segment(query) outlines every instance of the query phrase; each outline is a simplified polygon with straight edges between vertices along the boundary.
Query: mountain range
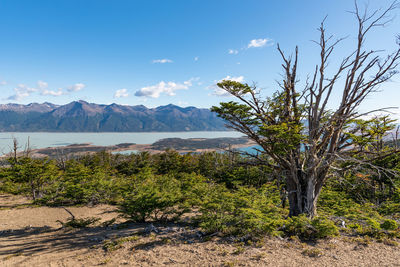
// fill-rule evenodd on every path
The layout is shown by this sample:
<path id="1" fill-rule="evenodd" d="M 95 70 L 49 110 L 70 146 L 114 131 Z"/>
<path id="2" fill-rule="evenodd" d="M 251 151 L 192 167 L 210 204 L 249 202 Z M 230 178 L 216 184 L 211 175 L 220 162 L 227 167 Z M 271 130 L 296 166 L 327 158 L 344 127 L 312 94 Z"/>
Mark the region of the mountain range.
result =
<path id="1" fill-rule="evenodd" d="M 208 109 L 192 107 L 181 107 L 171 104 L 154 108 L 148 108 L 142 105 L 131 106 L 123 105 L 119 105 L 114 103 L 109 105 L 90 103 L 80 100 L 64 105 L 58 105 L 46 102 L 41 104 L 37 103 L 32 103 L 27 105 L 17 104 L 0 104 L 0 131 L 5 132 L 118 132 L 163 132 L 186 131 L 208 131 L 227 130 L 224 121 L 213 113 Z"/>

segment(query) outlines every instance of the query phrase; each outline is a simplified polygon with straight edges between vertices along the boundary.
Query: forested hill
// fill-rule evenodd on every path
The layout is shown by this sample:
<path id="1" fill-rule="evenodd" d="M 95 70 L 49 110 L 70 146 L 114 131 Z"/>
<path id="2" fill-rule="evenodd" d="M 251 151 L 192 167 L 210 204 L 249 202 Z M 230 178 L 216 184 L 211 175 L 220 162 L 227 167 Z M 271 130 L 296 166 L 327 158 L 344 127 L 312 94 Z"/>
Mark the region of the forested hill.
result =
<path id="1" fill-rule="evenodd" d="M 174 131 L 205 131 L 226 130 L 223 120 L 219 118 L 208 109 L 202 109 L 194 107 L 187 107 L 183 108 L 172 104 L 155 108 L 148 108 L 142 105 L 130 106 L 114 104 L 106 105 L 90 103 L 82 101 L 75 101 L 65 105 L 57 105 L 49 103 L 38 104 L 34 103 L 26 105 L 14 104 L 4 104 L 0 105 L 0 131 L 4 132 L 9 131 L 32 132 L 44 131 L 53 132 L 142 132 L 151 131 L 155 132 Z"/>

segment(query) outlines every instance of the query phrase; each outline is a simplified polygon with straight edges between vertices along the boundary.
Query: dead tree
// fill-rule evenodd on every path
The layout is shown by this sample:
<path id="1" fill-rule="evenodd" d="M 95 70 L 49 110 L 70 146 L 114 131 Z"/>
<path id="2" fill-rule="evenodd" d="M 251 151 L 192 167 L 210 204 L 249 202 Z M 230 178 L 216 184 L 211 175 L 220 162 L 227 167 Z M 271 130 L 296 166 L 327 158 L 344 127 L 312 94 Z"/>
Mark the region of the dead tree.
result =
<path id="1" fill-rule="evenodd" d="M 13 144 L 11 150 L 12 150 L 12 154 L 14 161 L 14 163 L 17 163 L 18 161 L 18 150 L 20 147 L 18 141 L 14 136 L 12 139 L 13 140 Z"/>
<path id="2" fill-rule="evenodd" d="M 298 48 L 296 47 L 294 57 L 287 57 L 278 45 L 278 49 L 283 61 L 283 82 L 279 83 L 281 90 L 272 98 L 265 100 L 261 98 L 256 86 L 252 86 L 231 81 L 224 81 L 218 84 L 220 88 L 224 89 L 238 99 L 241 103 L 235 102 L 221 103 L 220 107 L 213 107 L 213 111 L 229 122 L 228 126 L 246 135 L 262 147 L 262 153 L 271 159 L 267 164 L 272 168 L 281 172 L 285 177 L 290 208 L 290 217 L 305 213 L 311 218 L 316 215 L 316 204 L 322 188 L 335 162 L 352 145 L 349 141 L 349 133 L 357 133 L 357 127 L 348 129 L 352 121 L 369 113 L 359 113 L 358 108 L 368 95 L 378 91 L 378 87 L 392 78 L 397 72 L 400 56 L 400 36 L 398 41 L 399 47 L 395 52 L 384 57 L 379 55 L 380 51 L 374 50 L 365 50 L 364 45 L 368 33 L 373 29 L 387 24 L 389 14 L 399 6 L 396 0 L 386 9 L 381 11 L 377 10 L 371 13 L 361 11 L 356 3 L 354 13 L 358 25 L 357 40 L 354 50 L 346 57 L 342 61 L 331 77 L 327 75 L 327 67 L 335 49 L 342 39 L 333 41 L 331 36 L 327 36 L 323 20 L 319 29 L 320 38 L 317 42 L 319 49 L 320 61 L 308 82 L 303 90 L 297 90 L 297 84 Z M 330 109 L 332 92 L 341 90 L 341 99 L 334 111 Z"/>

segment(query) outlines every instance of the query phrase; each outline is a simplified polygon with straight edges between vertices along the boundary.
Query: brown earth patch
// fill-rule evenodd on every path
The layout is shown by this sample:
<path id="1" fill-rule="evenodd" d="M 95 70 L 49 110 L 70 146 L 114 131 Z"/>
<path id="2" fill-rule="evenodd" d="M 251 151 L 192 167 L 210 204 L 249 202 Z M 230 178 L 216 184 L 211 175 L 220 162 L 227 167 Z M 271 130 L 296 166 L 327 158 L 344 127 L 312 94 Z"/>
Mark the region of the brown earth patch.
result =
<path id="1" fill-rule="evenodd" d="M 107 227 L 101 226 L 102 222 L 118 217 L 112 206 L 102 205 L 91 207 L 72 207 L 68 208 L 77 218 L 96 217 L 102 219 L 94 227 L 75 229 L 62 228 L 58 220 L 64 222 L 71 216 L 62 208 L 42 207 L 30 207 L 28 199 L 18 196 L 0 195 L 1 206 L 0 213 L 0 266 L 164 266 L 324 266 L 400 266 L 400 250 L 398 246 L 373 242 L 365 245 L 353 238 L 341 238 L 319 241 L 315 243 L 303 243 L 297 240 L 270 238 L 251 245 L 246 245 L 216 236 L 203 236 L 198 229 L 183 225 L 171 224 L 166 225 L 138 224 L 124 224 L 119 220 Z"/>

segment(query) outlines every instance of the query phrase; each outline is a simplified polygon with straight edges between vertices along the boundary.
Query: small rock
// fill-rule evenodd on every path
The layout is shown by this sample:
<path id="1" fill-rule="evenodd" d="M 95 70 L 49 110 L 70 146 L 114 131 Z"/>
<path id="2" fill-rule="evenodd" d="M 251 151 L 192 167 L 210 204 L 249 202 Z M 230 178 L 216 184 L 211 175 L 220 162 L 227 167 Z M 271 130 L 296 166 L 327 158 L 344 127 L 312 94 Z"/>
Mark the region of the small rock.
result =
<path id="1" fill-rule="evenodd" d="M 160 231 L 152 224 L 151 224 L 146 228 L 146 232 L 148 233 L 155 232 L 153 233 L 157 233 Z"/>

